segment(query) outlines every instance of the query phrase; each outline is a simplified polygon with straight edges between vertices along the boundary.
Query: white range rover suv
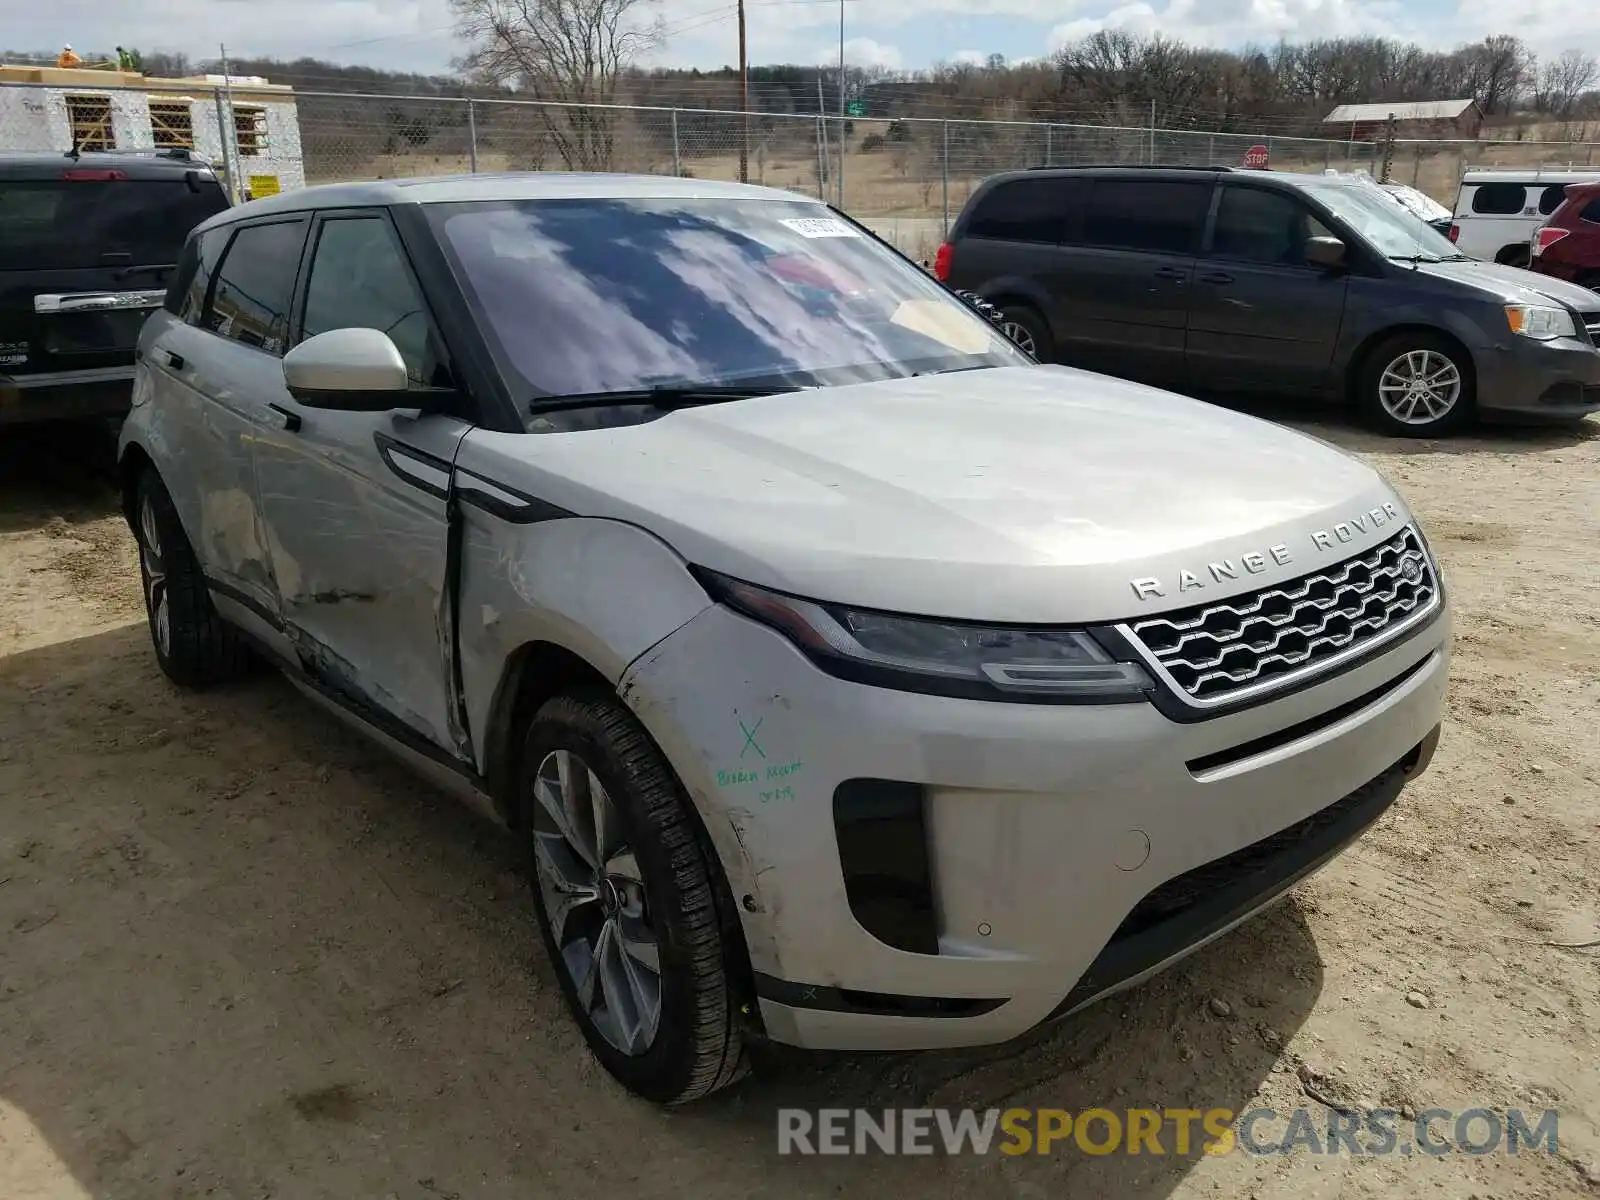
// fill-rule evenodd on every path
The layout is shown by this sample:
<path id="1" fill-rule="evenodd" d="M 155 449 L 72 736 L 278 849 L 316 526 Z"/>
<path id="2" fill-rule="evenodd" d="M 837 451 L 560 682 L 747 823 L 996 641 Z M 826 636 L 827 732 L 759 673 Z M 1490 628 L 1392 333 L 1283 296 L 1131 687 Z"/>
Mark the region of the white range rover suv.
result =
<path id="1" fill-rule="evenodd" d="M 1239 924 L 1328 860 L 1378 817 L 1432 757 L 1442 717 L 1450 628 L 1439 570 L 1405 503 L 1372 469 L 1320 442 L 1246 416 L 1087 372 L 1035 365 L 967 305 L 845 217 L 789 192 L 665 178 L 488 175 L 318 187 L 232 208 L 193 233 L 164 307 L 146 324 L 120 458 L 157 658 L 178 684 L 211 685 L 269 660 L 311 695 L 526 838 L 545 943 L 574 1016 L 604 1066 L 636 1093 L 669 1104 L 702 1096 L 740 1076 L 750 1038 L 827 1048 L 916 1048 L 997 1043 L 1135 982 Z"/>

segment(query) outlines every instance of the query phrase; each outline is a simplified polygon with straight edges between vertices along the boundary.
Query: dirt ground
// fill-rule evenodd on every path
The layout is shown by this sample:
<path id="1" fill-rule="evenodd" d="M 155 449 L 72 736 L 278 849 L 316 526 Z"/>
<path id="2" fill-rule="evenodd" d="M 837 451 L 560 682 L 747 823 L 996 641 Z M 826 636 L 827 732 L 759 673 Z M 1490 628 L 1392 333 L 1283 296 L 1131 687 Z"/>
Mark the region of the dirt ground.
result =
<path id="1" fill-rule="evenodd" d="M 326 719 L 274 676 L 203 695 L 180 694 L 157 672 L 140 610 L 134 551 L 93 455 L 63 433 L 0 436 L 0 1197 L 23 1198 L 320 1197 L 431 1200 L 488 1197 L 1025 1197 L 1560 1197 L 1600 1192 L 1600 422 L 1562 431 L 1502 431 L 1445 443 L 1396 444 L 1334 420 L 1304 427 L 1367 456 L 1390 476 L 1424 519 L 1453 589 L 1458 634 L 1447 731 L 1434 767 L 1353 850 L 1275 909 L 1144 987 L 1004 1048 L 923 1056 L 763 1054 L 750 1081 L 704 1105 L 667 1114 L 630 1099 L 596 1069 L 564 1013 L 510 841 Z M 1320 1123 L 1328 1105 L 1560 1110 L 1559 1152 L 1425 1157 L 1087 1156 L 1073 1149 L 1015 1158 L 778 1157 L 773 1110 L 777 1106 L 1309 1107 Z"/>

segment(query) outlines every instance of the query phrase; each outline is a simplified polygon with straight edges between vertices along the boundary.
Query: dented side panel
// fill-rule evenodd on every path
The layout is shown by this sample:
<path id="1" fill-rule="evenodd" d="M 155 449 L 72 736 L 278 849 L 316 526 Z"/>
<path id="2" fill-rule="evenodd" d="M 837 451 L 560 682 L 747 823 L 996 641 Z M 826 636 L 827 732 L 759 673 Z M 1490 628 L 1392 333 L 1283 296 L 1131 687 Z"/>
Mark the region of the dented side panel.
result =
<path id="1" fill-rule="evenodd" d="M 126 440 L 138 440 L 152 458 L 174 502 L 187 535 L 207 575 L 269 612 L 275 605 L 265 537 L 255 506 L 252 444 L 262 431 L 258 414 L 247 391 L 236 386 L 241 368 L 246 373 L 256 359 L 277 366 L 277 360 L 243 345 L 228 342 L 183 323 L 161 309 L 150 318 L 142 332 L 135 405 L 129 417 Z"/>
<path id="2" fill-rule="evenodd" d="M 448 486 L 453 455 L 470 426 L 452 416 L 336 412 L 300 407 L 283 391 L 271 401 L 299 415 L 299 429 L 269 429 L 257 442 L 255 460 L 260 505 L 282 620 L 304 668 L 316 678 L 383 711 L 449 753 L 465 759 L 471 754 L 454 718 L 449 685 L 450 619 Z"/>
<path id="3" fill-rule="evenodd" d="M 516 524 L 464 502 L 459 606 L 460 664 L 467 719 L 479 765 L 487 763 L 490 718 L 508 658 L 530 643 L 551 643 L 576 655 L 613 683 L 620 681 L 629 663 L 711 604 L 680 558 L 654 535 L 621 522 L 575 517 Z"/>

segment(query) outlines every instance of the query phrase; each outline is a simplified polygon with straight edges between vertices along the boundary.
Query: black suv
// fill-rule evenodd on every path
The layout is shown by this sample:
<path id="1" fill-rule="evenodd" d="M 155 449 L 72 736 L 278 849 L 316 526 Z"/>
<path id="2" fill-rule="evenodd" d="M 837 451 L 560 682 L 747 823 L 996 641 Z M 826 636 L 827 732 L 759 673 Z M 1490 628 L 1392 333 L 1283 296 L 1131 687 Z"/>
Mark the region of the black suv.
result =
<path id="1" fill-rule="evenodd" d="M 1600 300 L 1594 292 L 1513 268 L 1472 260 L 1369 182 L 1345 177 L 1207 168 L 1101 167 L 1012 172 L 987 179 L 973 194 L 936 258 L 935 274 L 953 288 L 972 291 L 1002 309 L 1009 334 L 1035 355 L 1154 383 L 1200 390 L 1298 393 L 1356 401 L 1380 429 L 1411 437 L 1449 432 L 1474 416 L 1577 418 L 1600 409 Z"/>
<path id="2" fill-rule="evenodd" d="M 167 282 L 191 228 L 229 205 L 210 166 L 179 151 L 160 154 L 0 154 L 0 425 L 68 418 L 124 414 L 129 406 L 138 331 L 149 312 L 162 304 Z"/>

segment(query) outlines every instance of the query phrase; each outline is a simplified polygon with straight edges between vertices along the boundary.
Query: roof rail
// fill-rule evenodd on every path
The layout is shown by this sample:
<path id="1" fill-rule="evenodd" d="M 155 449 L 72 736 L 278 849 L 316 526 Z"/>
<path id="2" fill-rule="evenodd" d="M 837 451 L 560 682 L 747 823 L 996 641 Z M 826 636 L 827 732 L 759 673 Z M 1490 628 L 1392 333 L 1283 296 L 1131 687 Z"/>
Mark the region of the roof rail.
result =
<path id="1" fill-rule="evenodd" d="M 1130 170 L 1216 172 L 1233 172 L 1236 168 L 1222 164 L 1198 166 L 1185 164 L 1109 163 L 1074 163 L 1072 164 L 1035 164 L 1025 169 L 1032 171 L 1055 170 L 1105 170 L 1109 169 Z"/>

